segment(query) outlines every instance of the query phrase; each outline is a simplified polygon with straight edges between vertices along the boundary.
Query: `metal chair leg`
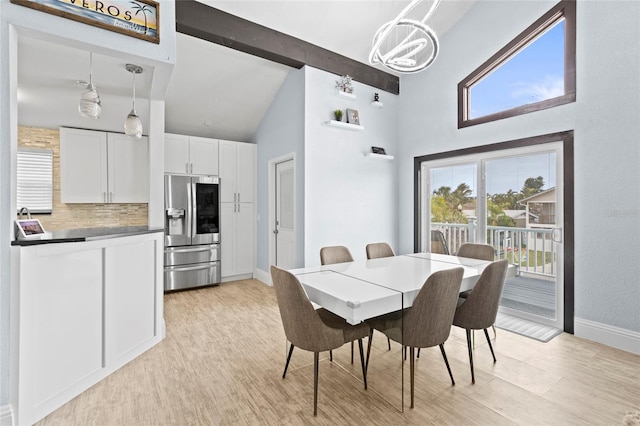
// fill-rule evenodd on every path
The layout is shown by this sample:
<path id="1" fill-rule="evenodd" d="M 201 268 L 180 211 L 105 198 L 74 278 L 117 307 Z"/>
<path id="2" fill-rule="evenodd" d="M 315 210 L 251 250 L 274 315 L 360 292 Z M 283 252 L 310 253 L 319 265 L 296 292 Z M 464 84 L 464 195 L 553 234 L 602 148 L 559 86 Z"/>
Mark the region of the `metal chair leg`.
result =
<path id="1" fill-rule="evenodd" d="M 351 341 L 351 362 L 353 365 L 354 359 L 354 341 Z"/>
<path id="2" fill-rule="evenodd" d="M 466 329 L 467 342 L 469 355 L 470 365 L 472 380 L 472 384 L 475 384 L 474 370 L 473 363 L 473 351 L 471 341 L 471 335 L 472 331 L 470 329 Z"/>
<path id="3" fill-rule="evenodd" d="M 330 352 L 330 361 L 332 362 L 333 361 L 332 352 L 331 350 Z"/>
<path id="4" fill-rule="evenodd" d="M 390 338 L 387 338 L 388 344 L 388 350 L 390 351 L 391 349 Z"/>
<path id="5" fill-rule="evenodd" d="M 489 347 L 491 351 L 494 363 L 497 361 L 495 356 L 494 351 L 492 347 L 487 329 L 484 329 L 484 333 L 488 343 Z"/>
<path id="6" fill-rule="evenodd" d="M 452 373 L 452 371 L 449 364 L 443 344 L 440 344 L 439 346 L 445 363 L 451 379 L 452 385 L 453 386 L 455 386 L 455 382 Z"/>
<path id="7" fill-rule="evenodd" d="M 366 367 L 365 363 L 363 346 L 362 339 L 358 339 L 359 350 L 362 368 L 364 385 L 365 391 L 367 388 Z"/>
<path id="8" fill-rule="evenodd" d="M 314 352 L 314 416 L 317 416 L 317 406 L 318 386 L 319 363 L 319 352 Z"/>
<path id="9" fill-rule="evenodd" d="M 414 372 L 415 366 L 414 347 L 410 347 L 410 383 L 411 401 L 410 408 L 414 409 Z"/>
<path id="10" fill-rule="evenodd" d="M 417 353 L 417 358 L 421 357 L 420 356 L 420 349 L 422 348 L 418 348 Z"/>
<path id="11" fill-rule="evenodd" d="M 374 329 L 372 328 L 370 328 L 369 337 L 368 342 L 366 359 L 365 366 L 365 376 L 368 370 L 368 366 L 370 353 L 372 342 L 373 337 L 373 333 Z"/>
<path id="12" fill-rule="evenodd" d="M 291 343 L 290 347 L 286 361 L 285 367 L 282 378 L 284 379 L 285 378 L 288 367 L 292 354 L 294 347 L 293 343 L 292 345 Z"/>

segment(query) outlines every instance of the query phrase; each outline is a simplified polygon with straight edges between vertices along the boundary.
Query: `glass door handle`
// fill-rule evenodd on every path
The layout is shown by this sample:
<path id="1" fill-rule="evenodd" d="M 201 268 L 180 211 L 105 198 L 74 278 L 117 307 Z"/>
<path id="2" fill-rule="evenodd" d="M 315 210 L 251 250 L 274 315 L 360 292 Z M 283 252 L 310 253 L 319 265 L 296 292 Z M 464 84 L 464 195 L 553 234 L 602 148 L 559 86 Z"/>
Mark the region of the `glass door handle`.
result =
<path id="1" fill-rule="evenodd" d="M 561 243 L 562 241 L 562 229 L 560 228 L 554 228 L 551 234 L 551 238 L 553 242 L 557 243 Z"/>

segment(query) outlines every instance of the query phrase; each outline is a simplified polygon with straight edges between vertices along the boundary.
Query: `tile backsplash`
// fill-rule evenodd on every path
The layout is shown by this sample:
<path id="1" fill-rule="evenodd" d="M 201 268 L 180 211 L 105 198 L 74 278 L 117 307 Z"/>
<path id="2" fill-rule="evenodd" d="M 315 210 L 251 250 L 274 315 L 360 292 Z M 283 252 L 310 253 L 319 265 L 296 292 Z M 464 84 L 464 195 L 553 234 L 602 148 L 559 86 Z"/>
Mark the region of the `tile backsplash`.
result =
<path id="1" fill-rule="evenodd" d="M 133 204 L 70 204 L 60 203 L 60 135 L 57 129 L 38 128 L 19 126 L 18 131 L 18 146 L 47 149 L 51 149 L 53 153 L 53 207 L 52 214 L 35 214 L 31 216 L 39 219 L 47 231 L 77 228 L 115 226 L 146 226 L 148 222 L 148 207 L 147 203 Z"/>

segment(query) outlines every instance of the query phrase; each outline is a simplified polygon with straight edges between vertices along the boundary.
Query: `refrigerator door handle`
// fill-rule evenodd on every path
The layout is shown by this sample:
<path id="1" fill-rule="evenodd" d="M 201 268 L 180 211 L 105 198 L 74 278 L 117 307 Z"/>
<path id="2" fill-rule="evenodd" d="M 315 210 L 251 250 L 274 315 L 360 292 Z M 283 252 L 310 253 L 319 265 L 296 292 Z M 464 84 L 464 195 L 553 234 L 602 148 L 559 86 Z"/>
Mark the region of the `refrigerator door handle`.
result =
<path id="1" fill-rule="evenodd" d="M 191 182 L 191 204 L 192 216 L 191 237 L 194 238 L 197 236 L 197 201 L 196 197 L 197 193 L 196 188 L 197 183 Z"/>
<path id="2" fill-rule="evenodd" d="M 190 208 L 188 208 L 191 204 L 192 202 L 191 183 L 187 182 L 187 206 L 186 213 L 187 211 L 186 218 L 186 233 L 188 238 L 191 239 L 192 235 L 191 228 L 192 230 L 192 219 L 193 213 Z"/>

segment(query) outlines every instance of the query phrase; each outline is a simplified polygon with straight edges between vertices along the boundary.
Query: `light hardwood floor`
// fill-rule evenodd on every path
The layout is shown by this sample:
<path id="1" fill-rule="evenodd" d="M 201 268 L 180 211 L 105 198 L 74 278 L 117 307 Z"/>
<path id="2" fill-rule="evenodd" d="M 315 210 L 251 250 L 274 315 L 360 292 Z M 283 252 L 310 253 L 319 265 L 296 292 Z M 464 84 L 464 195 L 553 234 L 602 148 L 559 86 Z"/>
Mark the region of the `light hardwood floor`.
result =
<path id="1" fill-rule="evenodd" d="M 399 411 L 402 360 L 399 345 L 393 344 L 390 353 L 383 335 L 375 334 L 369 370 L 369 390 L 363 389 L 358 358 L 351 365 L 349 344 L 335 352 L 333 364 L 323 353 L 320 369 L 318 417 L 313 418 L 313 355 L 303 350 L 295 350 L 286 379 L 281 378 L 285 357 L 285 339 L 273 289 L 253 279 L 202 289 L 165 295 L 166 339 L 144 354 L 42 420 L 37 425 L 298 425 L 302 424 L 387 425 L 405 424 L 462 425 L 620 425 L 626 413 L 640 408 L 640 357 L 566 334 L 544 344 L 500 329 L 493 345 L 498 361 L 494 364 L 482 334 L 477 334 L 475 354 L 476 385 L 471 385 L 464 331 L 454 327 L 445 346 L 457 384 L 452 387 L 438 347 L 423 350 L 416 364 L 416 409 L 408 408 L 408 361 L 405 365 L 405 411 Z"/>

